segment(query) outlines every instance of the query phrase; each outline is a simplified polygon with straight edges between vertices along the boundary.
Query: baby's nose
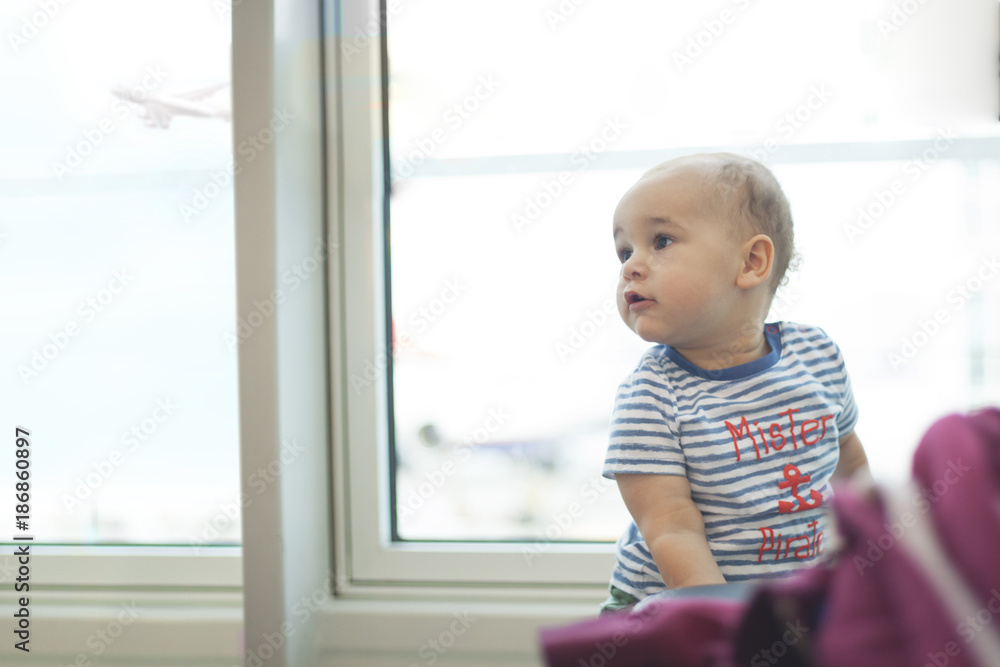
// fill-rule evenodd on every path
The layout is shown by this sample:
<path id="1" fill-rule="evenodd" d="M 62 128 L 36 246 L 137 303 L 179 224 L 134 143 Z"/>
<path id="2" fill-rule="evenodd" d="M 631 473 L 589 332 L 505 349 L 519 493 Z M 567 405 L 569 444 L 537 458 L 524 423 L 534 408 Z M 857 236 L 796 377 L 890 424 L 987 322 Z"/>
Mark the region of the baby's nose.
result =
<path id="1" fill-rule="evenodd" d="M 645 266 L 645 260 L 641 258 L 638 254 L 634 254 L 623 264 L 623 276 L 641 276 L 646 267 Z"/>

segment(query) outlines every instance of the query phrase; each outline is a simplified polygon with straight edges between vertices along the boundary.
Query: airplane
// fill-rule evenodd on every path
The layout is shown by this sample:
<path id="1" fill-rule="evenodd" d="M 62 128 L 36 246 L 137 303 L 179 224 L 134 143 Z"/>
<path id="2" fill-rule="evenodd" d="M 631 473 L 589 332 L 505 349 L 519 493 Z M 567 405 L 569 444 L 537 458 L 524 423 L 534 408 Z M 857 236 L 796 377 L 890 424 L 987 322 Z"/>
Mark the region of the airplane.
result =
<path id="1" fill-rule="evenodd" d="M 146 125 L 151 127 L 168 128 L 173 117 L 183 115 L 198 117 L 219 118 L 231 122 L 231 100 L 228 91 L 230 82 L 224 82 L 182 93 L 149 93 L 141 99 L 134 95 L 133 90 L 123 85 L 112 87 L 112 93 L 123 100 L 139 107 L 139 116 L 145 120 Z M 228 89 L 225 95 L 217 95 L 224 89 Z"/>

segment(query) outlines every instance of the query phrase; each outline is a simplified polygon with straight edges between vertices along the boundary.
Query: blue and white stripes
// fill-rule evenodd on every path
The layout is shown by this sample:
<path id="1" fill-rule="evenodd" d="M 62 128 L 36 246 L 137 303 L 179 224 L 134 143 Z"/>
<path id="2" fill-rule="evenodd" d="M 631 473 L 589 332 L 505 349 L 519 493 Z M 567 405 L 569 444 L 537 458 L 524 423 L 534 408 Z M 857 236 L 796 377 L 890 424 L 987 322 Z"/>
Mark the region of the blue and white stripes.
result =
<path id="1" fill-rule="evenodd" d="M 789 323 L 769 323 L 764 330 L 772 351 L 763 358 L 742 365 L 718 370 L 699 369 L 668 346 L 656 345 L 645 353 L 638 366 L 619 387 L 611 424 L 610 440 L 603 476 L 614 479 L 617 474 L 660 474 L 685 475 L 690 483 L 692 498 L 703 514 L 708 542 L 727 582 L 763 579 L 812 564 L 825 552 L 825 535 L 829 532 L 826 499 L 832 494 L 829 481 L 839 459 L 838 439 L 852 431 L 857 420 L 857 410 L 840 350 L 820 328 Z M 633 521 L 620 539 L 612 584 L 640 599 L 666 587 Z"/>

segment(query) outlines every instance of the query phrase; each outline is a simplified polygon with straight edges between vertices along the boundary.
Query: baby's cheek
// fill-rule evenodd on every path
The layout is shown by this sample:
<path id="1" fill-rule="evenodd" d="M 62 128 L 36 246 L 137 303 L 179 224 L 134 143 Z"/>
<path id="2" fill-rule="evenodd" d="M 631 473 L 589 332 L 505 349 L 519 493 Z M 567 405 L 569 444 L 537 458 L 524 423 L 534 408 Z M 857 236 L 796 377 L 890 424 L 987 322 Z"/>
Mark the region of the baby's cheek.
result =
<path id="1" fill-rule="evenodd" d="M 622 294 L 620 289 L 616 299 L 616 301 L 619 314 L 624 322 L 628 323 L 628 318 L 629 310 Z"/>

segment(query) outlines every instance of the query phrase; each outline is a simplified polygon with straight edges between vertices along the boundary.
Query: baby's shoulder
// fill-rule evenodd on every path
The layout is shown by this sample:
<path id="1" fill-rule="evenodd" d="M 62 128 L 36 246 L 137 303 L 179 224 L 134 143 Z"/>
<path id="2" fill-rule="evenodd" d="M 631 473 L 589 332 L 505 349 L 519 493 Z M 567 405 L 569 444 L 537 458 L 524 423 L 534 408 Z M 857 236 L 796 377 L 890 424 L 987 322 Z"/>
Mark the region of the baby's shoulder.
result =
<path id="1" fill-rule="evenodd" d="M 636 366 L 631 375 L 650 373 L 665 376 L 667 372 L 667 362 L 670 360 L 666 353 L 666 348 L 663 344 L 658 344 L 647 349 L 640 358 Z"/>
<path id="2" fill-rule="evenodd" d="M 634 368 L 628 373 L 621 383 L 621 387 L 633 386 L 639 384 L 647 384 L 651 383 L 660 386 L 669 385 L 669 375 L 665 363 L 666 358 L 663 345 L 655 345 L 645 351 Z"/>
<path id="3" fill-rule="evenodd" d="M 840 350 L 828 333 L 819 326 L 794 322 L 779 322 L 772 326 L 781 326 L 781 344 L 783 349 L 788 350 L 792 353 L 807 354 L 838 355 Z"/>
<path id="4" fill-rule="evenodd" d="M 810 340 L 830 340 L 829 334 L 819 326 L 795 322 L 783 321 L 775 323 L 769 323 L 767 327 L 777 326 L 781 328 L 781 335 L 783 340 L 791 340 L 795 339 Z"/>

